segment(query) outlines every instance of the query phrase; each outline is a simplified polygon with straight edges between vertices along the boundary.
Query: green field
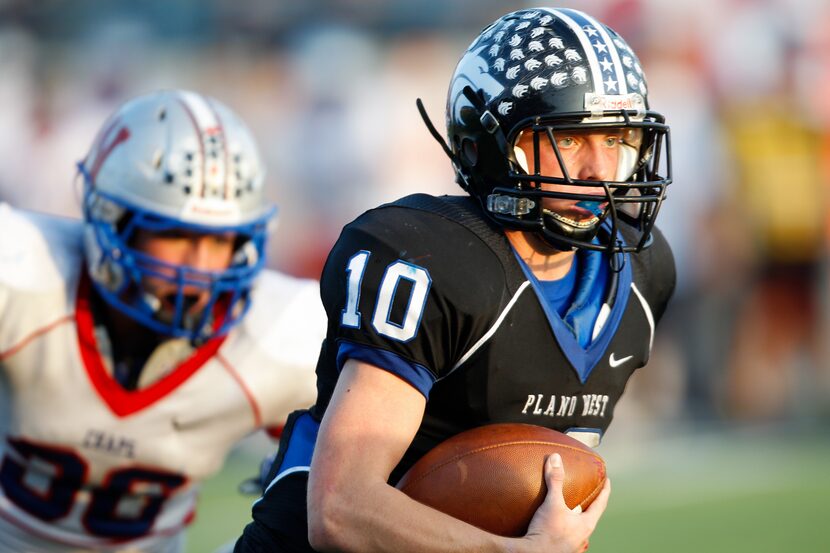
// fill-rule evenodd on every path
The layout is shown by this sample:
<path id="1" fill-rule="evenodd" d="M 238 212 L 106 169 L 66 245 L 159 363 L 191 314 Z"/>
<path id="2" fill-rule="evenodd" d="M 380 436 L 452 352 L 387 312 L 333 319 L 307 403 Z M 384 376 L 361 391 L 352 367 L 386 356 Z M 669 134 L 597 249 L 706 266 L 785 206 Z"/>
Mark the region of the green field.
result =
<path id="1" fill-rule="evenodd" d="M 599 452 L 606 458 L 613 485 L 610 505 L 591 541 L 590 552 L 639 553 L 775 553 L 795 551 L 802 553 L 822 553 L 830 551 L 830 430 L 815 427 L 807 428 L 783 427 L 684 432 L 677 436 L 666 433 L 648 439 L 611 437 L 617 441 L 604 443 Z M 208 553 L 237 536 L 248 520 L 253 499 L 237 493 L 237 484 L 255 471 L 258 459 L 238 451 L 230 459 L 223 472 L 205 486 L 197 519 L 189 531 L 189 553 Z"/>
<path id="2" fill-rule="evenodd" d="M 813 429 L 808 431 L 780 428 L 707 434 L 665 441 L 658 447 L 649 447 L 647 459 L 627 464 L 616 474 L 613 455 L 607 456 L 612 476 L 613 491 L 609 507 L 592 539 L 591 551 L 623 553 L 681 553 L 720 552 L 774 553 L 786 552 L 815 553 L 830 551 L 830 505 L 830 433 Z"/>

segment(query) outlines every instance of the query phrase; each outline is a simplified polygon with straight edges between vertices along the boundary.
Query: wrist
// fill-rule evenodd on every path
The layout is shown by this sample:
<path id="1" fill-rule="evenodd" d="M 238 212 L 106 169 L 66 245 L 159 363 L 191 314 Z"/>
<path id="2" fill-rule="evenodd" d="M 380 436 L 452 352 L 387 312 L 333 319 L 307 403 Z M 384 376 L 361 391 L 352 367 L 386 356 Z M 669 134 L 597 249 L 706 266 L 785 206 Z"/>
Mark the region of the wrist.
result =
<path id="1" fill-rule="evenodd" d="M 530 548 L 526 537 L 520 538 L 501 538 L 501 542 L 499 543 L 500 549 L 506 553 L 529 553 L 533 549 Z"/>

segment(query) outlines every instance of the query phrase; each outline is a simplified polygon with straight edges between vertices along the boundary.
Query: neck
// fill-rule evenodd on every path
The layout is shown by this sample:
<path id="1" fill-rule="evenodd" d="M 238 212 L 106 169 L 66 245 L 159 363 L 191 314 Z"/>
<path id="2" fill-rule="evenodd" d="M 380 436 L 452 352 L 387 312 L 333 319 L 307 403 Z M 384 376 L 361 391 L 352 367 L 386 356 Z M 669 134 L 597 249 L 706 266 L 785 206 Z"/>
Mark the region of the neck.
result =
<path id="1" fill-rule="evenodd" d="M 531 270 L 536 278 L 540 280 L 558 280 L 567 275 L 573 263 L 575 252 L 558 250 L 542 240 L 533 233 L 511 230 L 506 230 L 505 233 L 515 251 Z"/>

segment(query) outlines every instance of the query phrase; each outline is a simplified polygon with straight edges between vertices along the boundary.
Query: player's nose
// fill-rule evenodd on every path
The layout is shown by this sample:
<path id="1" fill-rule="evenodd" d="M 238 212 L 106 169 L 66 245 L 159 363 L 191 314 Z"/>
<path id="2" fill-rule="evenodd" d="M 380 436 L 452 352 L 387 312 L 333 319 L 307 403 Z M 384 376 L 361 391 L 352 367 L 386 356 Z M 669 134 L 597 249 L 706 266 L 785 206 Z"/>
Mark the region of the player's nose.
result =
<path id="1" fill-rule="evenodd" d="M 194 237 L 189 242 L 185 255 L 184 263 L 188 266 L 196 270 L 209 272 L 218 270 L 222 268 L 214 252 L 210 242 L 206 237 Z"/>
<path id="2" fill-rule="evenodd" d="M 602 142 L 597 140 L 589 140 L 581 150 L 577 164 L 577 169 L 575 177 L 580 180 L 597 181 L 608 181 L 613 180 L 616 170 L 616 162 L 610 154 L 608 148 L 603 147 Z M 590 189 L 590 192 L 603 192 L 603 187 L 596 187 L 596 189 Z"/>

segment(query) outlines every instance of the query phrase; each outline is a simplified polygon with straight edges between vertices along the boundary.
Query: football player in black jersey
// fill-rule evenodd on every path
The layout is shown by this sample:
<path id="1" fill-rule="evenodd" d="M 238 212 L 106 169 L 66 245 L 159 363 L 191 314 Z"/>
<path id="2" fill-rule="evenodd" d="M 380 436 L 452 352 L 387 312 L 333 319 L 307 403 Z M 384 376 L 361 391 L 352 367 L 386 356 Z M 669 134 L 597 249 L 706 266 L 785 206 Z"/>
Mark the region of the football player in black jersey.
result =
<path id="1" fill-rule="evenodd" d="M 413 501 L 392 486 L 413 462 L 444 439 L 470 428 L 496 422 L 521 422 L 551 427 L 596 447 L 609 424 L 630 375 L 648 361 L 656 328 L 675 284 L 674 264 L 670 249 L 654 223 L 670 180 L 669 132 L 662 116 L 649 109 L 646 84 L 638 59 L 618 33 L 584 13 L 569 9 L 540 8 L 509 13 L 485 29 L 464 54 L 451 81 L 447 107 L 448 144 L 444 142 L 418 104 L 431 133 L 442 143 L 467 194 L 459 197 L 410 196 L 367 212 L 345 227 L 326 263 L 320 289 L 329 319 L 328 333 L 317 367 L 318 401 L 310 410 L 295 413 L 289 420 L 263 496 L 253 507 L 253 517 L 234 551 L 577 551 L 583 549 L 611 494 L 607 486 L 586 513 L 568 511 L 561 496 L 561 461 L 553 455 L 544 466 L 549 492 L 522 539 L 494 536 Z"/>

